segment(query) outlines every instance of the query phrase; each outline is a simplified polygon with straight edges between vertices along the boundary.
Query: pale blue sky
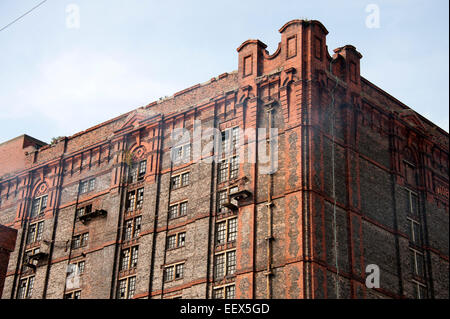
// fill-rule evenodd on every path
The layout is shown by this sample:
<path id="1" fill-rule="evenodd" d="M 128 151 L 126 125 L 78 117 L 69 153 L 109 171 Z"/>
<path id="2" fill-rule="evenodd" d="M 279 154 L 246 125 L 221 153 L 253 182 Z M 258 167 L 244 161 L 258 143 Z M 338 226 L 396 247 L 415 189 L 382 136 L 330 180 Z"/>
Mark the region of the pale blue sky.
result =
<path id="1" fill-rule="evenodd" d="M 237 47 L 248 38 L 257 38 L 267 44 L 269 52 L 273 53 L 280 39 L 279 28 L 289 20 L 303 18 L 320 20 L 328 30 L 327 42 L 330 53 L 334 48 L 351 43 L 362 53 L 361 70 L 362 75 L 447 131 L 449 127 L 449 21 L 447 0 L 417 1 L 410 0 L 284 1 L 229 1 L 63 0 L 49 0 L 40 7 L 0 33 L 0 143 L 24 133 L 47 142 L 54 136 L 68 136 L 157 99 L 237 68 Z M 0 28 L 7 24 L 40 2 L 40 0 L 0 0 Z M 80 10 L 80 29 L 66 28 L 66 9 L 68 4 L 77 4 Z M 371 3 L 378 5 L 380 12 L 380 28 L 367 28 L 365 23 L 368 13 L 364 9 Z"/>

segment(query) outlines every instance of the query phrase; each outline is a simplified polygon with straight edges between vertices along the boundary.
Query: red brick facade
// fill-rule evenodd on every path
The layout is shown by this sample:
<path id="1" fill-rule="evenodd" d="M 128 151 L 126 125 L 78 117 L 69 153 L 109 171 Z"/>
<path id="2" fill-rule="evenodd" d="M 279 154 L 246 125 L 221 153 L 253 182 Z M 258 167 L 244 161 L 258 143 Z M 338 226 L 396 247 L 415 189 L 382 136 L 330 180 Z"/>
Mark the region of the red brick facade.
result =
<path id="1" fill-rule="evenodd" d="M 28 155 L 43 146 L 46 145 L 45 143 L 35 139 L 26 135 L 22 135 L 15 138 L 6 142 L 0 144 L 0 176 L 4 176 L 15 172 L 23 169 L 30 164 L 31 157 Z"/>
<path id="2" fill-rule="evenodd" d="M 16 240 L 17 232 L 15 229 L 10 228 L 0 225 L 0 298 L 2 297 L 2 293 L 5 279 L 8 267 L 10 253 L 15 249 Z"/>
<path id="3" fill-rule="evenodd" d="M 11 173 L 0 178 L 0 223 L 18 229 L 18 239 L 10 260 L 3 298 L 60 298 L 64 297 L 99 298 L 133 297 L 138 298 L 209 298 L 227 295 L 244 298 L 448 298 L 448 242 L 449 226 L 448 203 L 448 134 L 379 88 L 360 76 L 360 53 L 351 45 L 335 49 L 333 57 L 328 54 L 325 27 L 318 21 L 292 20 L 280 29 L 281 43 L 271 56 L 259 40 L 247 40 L 238 49 L 238 71 L 224 74 L 79 133 L 25 154 L 22 168 L 10 167 L 2 160 L 0 171 Z M 193 133 L 196 120 L 203 126 L 221 129 L 278 128 L 277 170 L 271 174 L 261 174 L 263 167 L 257 156 L 265 144 L 266 135 L 246 136 L 244 150 L 255 147 L 254 160 L 240 163 L 235 175 L 219 179 L 220 164 L 195 160 L 179 165 L 170 161 L 173 148 L 171 134 L 175 128 L 184 128 Z M 228 210 L 219 209 L 221 196 L 228 196 L 230 187 L 236 187 L 246 195 Z M 68 264 L 84 264 L 80 284 L 74 288 L 66 282 Z M 380 288 L 366 288 L 366 265 L 376 264 L 380 270 Z M 130 154 L 136 166 L 145 160 L 146 165 L 138 179 L 131 172 Z M 37 256 L 34 267 L 21 267 L 30 254 Z M 175 178 L 189 172 L 189 181 L 179 187 Z M 77 218 L 76 211 L 93 212 L 88 218 Z M 19 148 L 7 151 L 23 158 L 23 150 Z M 218 241 L 222 226 L 228 240 Z M 231 234 L 234 221 L 237 225 L 237 237 Z M 202 154 L 204 160 L 215 154 Z"/>

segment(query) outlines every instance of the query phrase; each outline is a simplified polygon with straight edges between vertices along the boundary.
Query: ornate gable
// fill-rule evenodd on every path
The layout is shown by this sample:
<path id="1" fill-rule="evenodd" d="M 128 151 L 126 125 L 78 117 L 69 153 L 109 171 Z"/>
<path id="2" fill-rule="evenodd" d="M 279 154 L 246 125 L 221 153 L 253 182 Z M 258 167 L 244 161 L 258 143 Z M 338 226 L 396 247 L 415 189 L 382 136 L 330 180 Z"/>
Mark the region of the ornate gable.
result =
<path id="1" fill-rule="evenodd" d="M 158 115 L 158 113 L 154 111 L 150 110 L 146 110 L 142 108 L 140 108 L 135 110 L 129 114 L 124 122 L 116 127 L 115 133 L 131 129 L 132 130 L 138 127 L 142 124 L 142 122 L 157 115 Z"/>
<path id="2" fill-rule="evenodd" d="M 415 111 L 411 109 L 407 109 L 400 112 L 400 117 L 413 127 L 423 132 L 423 133 L 427 133 L 427 130 L 422 121 L 418 116 Z"/>

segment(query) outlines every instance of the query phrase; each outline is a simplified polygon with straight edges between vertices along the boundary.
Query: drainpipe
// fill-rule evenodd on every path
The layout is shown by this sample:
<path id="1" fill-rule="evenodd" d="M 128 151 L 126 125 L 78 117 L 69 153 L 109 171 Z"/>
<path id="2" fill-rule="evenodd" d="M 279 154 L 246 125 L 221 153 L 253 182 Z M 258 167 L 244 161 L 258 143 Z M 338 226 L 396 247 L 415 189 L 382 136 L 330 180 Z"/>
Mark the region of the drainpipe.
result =
<path id="1" fill-rule="evenodd" d="M 267 299 L 272 299 L 272 287 L 271 276 L 273 275 L 272 270 L 272 243 L 273 237 L 272 228 L 272 219 L 273 209 L 272 194 L 273 174 L 271 170 L 268 177 L 267 204 L 267 228 L 266 245 L 267 261 L 265 274 L 266 276 L 266 283 Z M 266 111 L 268 115 L 268 131 L 266 135 L 266 144 L 268 148 L 269 164 L 271 168 L 272 165 L 272 157 L 270 141 L 270 130 L 272 127 L 272 113 L 273 109 L 271 105 L 268 105 Z"/>

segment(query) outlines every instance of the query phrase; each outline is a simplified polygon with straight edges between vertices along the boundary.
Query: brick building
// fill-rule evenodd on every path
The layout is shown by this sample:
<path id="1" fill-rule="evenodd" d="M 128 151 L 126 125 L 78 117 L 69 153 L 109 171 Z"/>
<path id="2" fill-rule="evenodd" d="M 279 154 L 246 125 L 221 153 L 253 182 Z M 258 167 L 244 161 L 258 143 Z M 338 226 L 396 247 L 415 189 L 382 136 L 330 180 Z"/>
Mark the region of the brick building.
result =
<path id="1" fill-rule="evenodd" d="M 5 279 L 8 267 L 10 253 L 15 249 L 15 245 L 17 233 L 17 230 L 0 225 L 0 297 L 1 299 Z"/>
<path id="2" fill-rule="evenodd" d="M 10 257 L 2 298 L 443 298 L 449 298 L 448 134 L 425 118 L 360 76 L 360 53 L 351 45 L 340 47 L 330 57 L 326 44 L 327 30 L 319 21 L 292 20 L 280 29 L 281 43 L 271 56 L 259 40 L 247 40 L 238 49 L 238 70 L 217 77 L 48 145 L 23 135 L 18 141 L 0 144 L 0 224 L 17 229 L 17 241 Z M 194 131 L 199 122 L 201 126 L 220 129 L 223 144 L 232 145 L 243 140 L 241 147 L 216 161 L 207 160 L 217 155 L 215 149 L 202 154 L 201 160 L 193 158 L 191 144 L 178 145 L 171 135 L 177 128 L 185 128 L 197 142 Z M 269 147 L 270 135 L 256 131 L 255 135 L 237 135 L 242 128 L 278 128 L 276 155 Z M 367 265 L 379 266 L 380 287 L 368 288 L 365 284 Z M 250 149 L 257 150 L 245 160 L 236 156 Z M 261 163 L 258 154 L 269 151 L 268 162 Z M 267 164 L 277 169 L 261 174 Z M 200 138 L 202 147 L 210 142 Z M 173 161 L 178 156 L 186 161 Z"/>

